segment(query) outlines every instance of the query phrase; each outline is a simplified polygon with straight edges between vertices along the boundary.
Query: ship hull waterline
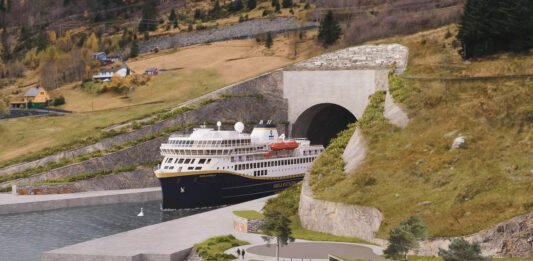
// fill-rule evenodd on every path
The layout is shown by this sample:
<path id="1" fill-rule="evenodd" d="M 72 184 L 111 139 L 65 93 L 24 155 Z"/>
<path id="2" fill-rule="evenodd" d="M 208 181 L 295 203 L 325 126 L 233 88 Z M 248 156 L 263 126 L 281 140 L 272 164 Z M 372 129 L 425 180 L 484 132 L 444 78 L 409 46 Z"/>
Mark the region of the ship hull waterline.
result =
<path id="1" fill-rule="evenodd" d="M 163 209 L 185 209 L 235 204 L 271 195 L 279 192 L 302 180 L 305 174 L 292 175 L 280 177 L 255 177 L 228 171 L 212 170 L 214 171 L 204 171 L 173 173 L 156 174 L 161 184 L 163 201 L 162 204 Z"/>

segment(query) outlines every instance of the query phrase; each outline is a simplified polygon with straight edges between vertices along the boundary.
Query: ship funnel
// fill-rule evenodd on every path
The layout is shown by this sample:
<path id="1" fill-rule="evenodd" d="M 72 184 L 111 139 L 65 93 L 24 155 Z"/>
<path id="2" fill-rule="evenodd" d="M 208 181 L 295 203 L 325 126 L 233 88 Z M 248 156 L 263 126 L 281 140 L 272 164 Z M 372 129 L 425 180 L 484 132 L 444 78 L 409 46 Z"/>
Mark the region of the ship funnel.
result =
<path id="1" fill-rule="evenodd" d="M 276 127 L 276 125 L 272 124 L 259 124 L 254 127 L 254 128 L 251 134 L 250 133 L 251 142 L 254 143 L 269 143 L 278 141 L 278 133 Z"/>

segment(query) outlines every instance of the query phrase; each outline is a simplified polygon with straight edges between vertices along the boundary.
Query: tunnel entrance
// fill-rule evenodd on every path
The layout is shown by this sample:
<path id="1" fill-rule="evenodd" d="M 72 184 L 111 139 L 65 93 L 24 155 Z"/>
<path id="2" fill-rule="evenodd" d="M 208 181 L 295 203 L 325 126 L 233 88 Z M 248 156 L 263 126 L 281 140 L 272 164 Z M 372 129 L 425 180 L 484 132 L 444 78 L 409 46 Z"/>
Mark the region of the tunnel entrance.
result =
<path id="1" fill-rule="evenodd" d="M 335 104 L 327 103 L 319 104 L 309 108 L 300 115 L 292 127 L 292 137 L 298 138 L 299 137 L 307 137 L 311 142 L 311 144 L 321 144 L 326 147 L 330 142 L 338 133 L 346 128 L 348 124 L 356 121 L 356 117 L 345 108 Z"/>

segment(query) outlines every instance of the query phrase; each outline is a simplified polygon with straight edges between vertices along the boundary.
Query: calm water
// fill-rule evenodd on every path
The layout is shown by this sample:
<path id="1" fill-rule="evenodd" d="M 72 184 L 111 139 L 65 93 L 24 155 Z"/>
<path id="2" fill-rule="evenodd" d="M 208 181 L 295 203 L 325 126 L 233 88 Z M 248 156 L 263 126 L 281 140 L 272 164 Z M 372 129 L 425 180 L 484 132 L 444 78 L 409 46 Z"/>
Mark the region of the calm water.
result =
<path id="1" fill-rule="evenodd" d="M 4 215 L 0 215 L 0 261 L 35 261 L 40 260 L 42 252 L 81 242 L 130 230 L 179 218 L 209 210 L 205 209 L 166 211 L 160 211 L 160 201 L 151 201 L 147 202 L 115 204 L 85 207 L 45 211 Z M 142 206 L 144 210 L 144 217 L 136 217 Z"/>

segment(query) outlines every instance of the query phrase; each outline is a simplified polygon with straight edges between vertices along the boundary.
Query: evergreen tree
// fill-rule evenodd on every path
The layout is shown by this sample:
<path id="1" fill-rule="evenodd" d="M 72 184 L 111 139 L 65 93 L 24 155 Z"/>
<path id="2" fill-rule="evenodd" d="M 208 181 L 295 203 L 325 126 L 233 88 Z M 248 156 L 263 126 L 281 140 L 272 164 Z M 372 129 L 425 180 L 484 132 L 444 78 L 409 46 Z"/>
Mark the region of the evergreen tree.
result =
<path id="1" fill-rule="evenodd" d="M 269 211 L 265 213 L 264 222 L 262 226 L 262 231 L 266 235 L 262 237 L 268 244 L 272 238 L 276 238 L 276 259 L 279 261 L 279 250 L 280 246 L 286 245 L 294 240 L 290 226 L 291 220 L 278 211 Z"/>
<path id="2" fill-rule="evenodd" d="M 247 5 L 248 9 L 251 10 L 255 9 L 257 5 L 257 4 L 256 0 L 248 0 Z"/>
<path id="3" fill-rule="evenodd" d="M 322 42 L 324 47 L 334 44 L 340 37 L 342 33 L 342 31 L 338 22 L 334 17 L 332 11 L 329 11 L 326 15 L 325 17 L 322 21 L 320 25 L 318 37 L 319 41 Z"/>
<path id="4" fill-rule="evenodd" d="M 279 0 L 272 0 L 271 2 L 271 6 L 274 7 L 277 5 L 279 5 Z"/>
<path id="5" fill-rule="evenodd" d="M 134 58 L 138 56 L 139 52 L 139 50 L 138 45 L 136 40 L 134 40 L 131 45 L 130 50 L 130 58 Z"/>
<path id="6" fill-rule="evenodd" d="M 291 0 L 283 0 L 282 3 L 283 8 L 288 8 L 293 6 L 293 1 Z"/>
<path id="7" fill-rule="evenodd" d="M 269 49 L 271 48 L 273 44 L 273 40 L 272 36 L 270 32 L 269 33 L 268 31 L 267 36 L 265 43 L 265 46 Z"/>
<path id="8" fill-rule="evenodd" d="M 384 254 L 388 257 L 399 258 L 397 257 L 403 256 L 406 261 L 408 260 L 407 253 L 408 255 L 409 250 L 413 250 L 418 248 L 418 242 L 425 239 L 427 236 L 427 227 L 423 221 L 419 216 L 412 216 L 406 221 L 401 222 L 399 226 L 390 229 L 389 238 L 390 245 L 384 250 Z"/>
<path id="9" fill-rule="evenodd" d="M 281 6 L 279 2 L 279 1 L 276 0 L 275 10 L 276 12 L 280 12 L 281 8 Z"/>
<path id="10" fill-rule="evenodd" d="M 157 21 L 156 21 L 158 13 L 157 9 L 157 5 L 158 1 L 156 0 L 144 0 L 142 14 L 142 19 L 139 24 L 138 28 L 140 32 L 149 31 L 153 31 L 157 29 Z"/>
<path id="11" fill-rule="evenodd" d="M 178 21 L 176 18 L 173 22 L 173 28 L 177 28 L 178 26 Z"/>
<path id="12" fill-rule="evenodd" d="M 168 19 L 170 20 L 168 21 L 173 21 L 177 19 L 177 18 L 174 8 L 172 8 Z"/>
<path id="13" fill-rule="evenodd" d="M 491 259 L 481 256 L 481 248 L 479 243 L 475 242 L 471 244 L 467 241 L 462 238 L 458 238 L 453 240 L 449 246 L 449 250 L 445 250 L 440 248 L 439 249 L 438 255 L 443 258 L 444 261 L 487 261 Z"/>
<path id="14" fill-rule="evenodd" d="M 533 47 L 533 5 L 533 1 L 527 0 L 468 0 L 465 5 L 463 14 L 460 19 L 459 26 L 459 31 L 457 38 L 461 43 L 460 54 L 466 59 L 477 57 L 501 51 L 520 51 L 527 50 Z"/>

